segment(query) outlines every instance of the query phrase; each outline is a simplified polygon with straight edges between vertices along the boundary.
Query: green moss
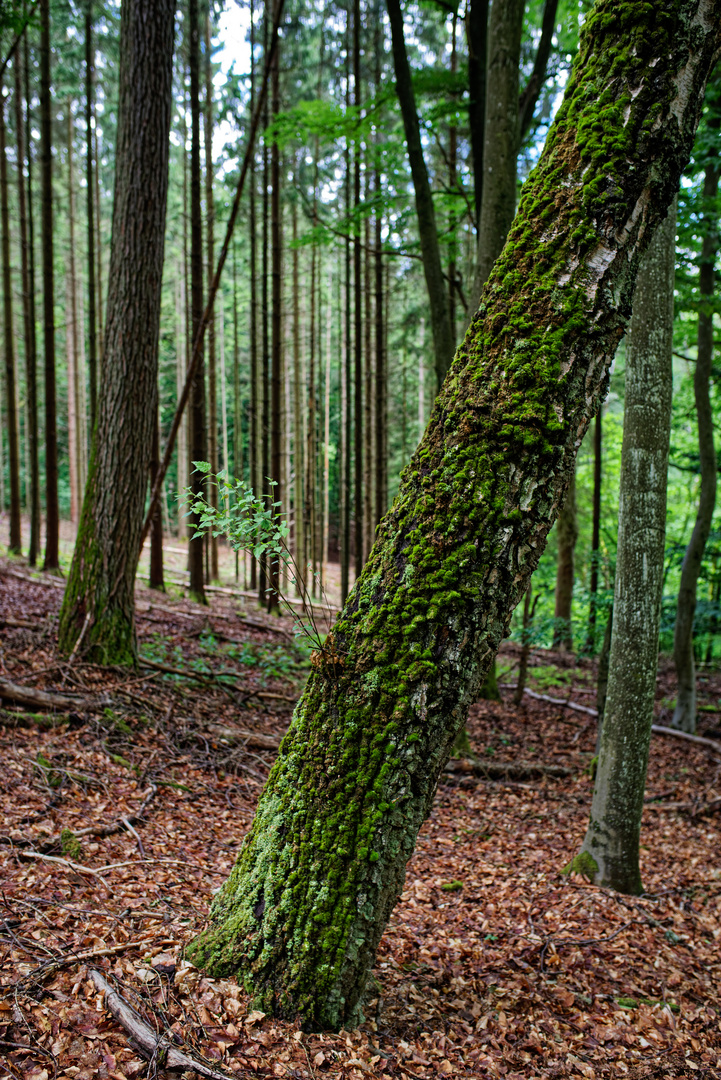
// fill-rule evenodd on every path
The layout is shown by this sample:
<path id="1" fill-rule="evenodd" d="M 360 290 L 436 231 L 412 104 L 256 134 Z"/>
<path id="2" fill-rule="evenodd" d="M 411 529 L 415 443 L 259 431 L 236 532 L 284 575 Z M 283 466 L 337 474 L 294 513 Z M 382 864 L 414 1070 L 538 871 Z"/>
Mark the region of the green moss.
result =
<path id="1" fill-rule="evenodd" d="M 594 881 L 599 870 L 598 864 L 591 854 L 586 851 L 582 851 L 575 856 L 564 868 L 561 872 L 565 875 L 576 873 L 581 875 L 589 881 Z"/>
<path id="2" fill-rule="evenodd" d="M 81 844 L 75 835 L 73 831 L 67 828 L 63 828 L 60 835 L 61 849 L 63 856 L 75 862 L 80 861 L 83 853 Z"/>
<path id="3" fill-rule="evenodd" d="M 54 769 L 51 762 L 39 750 L 36 757 L 37 765 L 42 773 L 43 777 L 50 788 L 56 789 L 60 787 L 62 783 L 62 775 Z"/>
<path id="4" fill-rule="evenodd" d="M 442 883 L 440 887 L 442 891 L 449 892 L 454 892 L 462 890 L 464 887 L 464 883 L 459 880 L 454 880 Z"/>

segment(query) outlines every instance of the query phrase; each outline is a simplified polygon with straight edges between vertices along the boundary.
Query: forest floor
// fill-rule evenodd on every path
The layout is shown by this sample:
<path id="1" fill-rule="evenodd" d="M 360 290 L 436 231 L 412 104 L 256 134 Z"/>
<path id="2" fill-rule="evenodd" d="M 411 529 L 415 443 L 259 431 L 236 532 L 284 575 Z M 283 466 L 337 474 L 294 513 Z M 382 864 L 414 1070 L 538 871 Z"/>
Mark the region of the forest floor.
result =
<path id="1" fill-rule="evenodd" d="M 462 763 L 444 776 L 378 954 L 375 992 L 358 1031 L 311 1035 L 255 1011 L 234 980 L 209 980 L 183 960 L 182 948 L 202 925 L 211 899 L 232 866 L 304 676 L 303 661 L 284 622 L 218 593 L 209 609 L 138 588 L 140 655 L 155 666 L 129 673 L 59 660 L 53 640 L 62 587 L 18 561 L 0 560 L 0 678 L 76 698 L 75 706 L 53 716 L 7 705 L 0 714 L 2 834 L 0 838 L 0 1076 L 38 1080 L 171 1076 L 157 1059 L 149 1064 L 108 1009 L 91 976 L 98 970 L 155 1029 L 167 1031 L 185 1051 L 229 1076 L 318 1078 L 543 1077 L 721 1077 L 721 752 L 657 735 L 652 742 L 642 840 L 643 898 L 621 896 L 560 873 L 583 839 L 592 789 L 587 769 L 595 749 L 594 718 L 528 697 L 516 708 L 508 688 L 501 703 L 480 702 L 470 710 L 469 737 L 486 775 Z M 530 686 L 538 692 L 593 706 L 594 665 L 540 650 L 533 654 Z M 721 675 L 712 673 L 703 685 L 701 734 L 720 737 Z M 658 682 L 658 720 L 668 722 L 672 679 L 663 667 Z M 516 652 L 508 642 L 499 657 L 500 682 L 514 683 Z M 544 774 L 538 767 L 560 766 L 563 775 Z"/>

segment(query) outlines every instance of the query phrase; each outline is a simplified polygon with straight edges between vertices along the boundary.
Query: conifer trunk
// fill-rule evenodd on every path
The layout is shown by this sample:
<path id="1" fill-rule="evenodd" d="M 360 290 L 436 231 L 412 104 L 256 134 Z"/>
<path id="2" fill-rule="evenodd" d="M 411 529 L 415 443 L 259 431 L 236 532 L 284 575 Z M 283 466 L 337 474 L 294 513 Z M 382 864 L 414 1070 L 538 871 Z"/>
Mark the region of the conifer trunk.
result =
<path id="1" fill-rule="evenodd" d="M 249 228 L 250 300 L 249 323 L 250 349 L 250 405 L 249 428 L 249 481 L 252 489 L 256 495 L 260 494 L 259 442 L 260 438 L 259 409 L 258 333 L 257 320 L 257 263 L 256 240 L 257 227 L 256 212 L 256 158 L 254 150 L 250 163 L 249 196 Z M 254 0 L 250 0 L 250 40 L 251 50 L 250 73 L 250 114 L 254 115 L 255 105 L 255 22 Z M 250 590 L 254 592 L 258 586 L 258 569 L 257 560 L 251 555 L 250 564 Z"/>
<path id="2" fill-rule="evenodd" d="M 363 416 L 362 323 L 361 234 L 358 216 L 361 200 L 361 153 L 360 138 L 356 137 L 353 150 L 353 207 L 356 217 L 354 228 L 353 256 L 354 330 L 353 357 L 354 394 L 353 410 L 354 414 L 354 567 L 356 579 L 360 577 L 364 563 L 363 540 Z M 353 73 L 354 105 L 360 115 L 362 96 L 360 62 L 360 0 L 353 0 Z"/>
<path id="3" fill-rule="evenodd" d="M 103 381 L 97 426 L 75 551 L 60 615 L 58 641 L 61 651 L 70 653 L 83 632 L 83 650 L 97 662 L 114 664 L 135 662 L 134 590 L 153 433 L 157 420 L 158 347 L 168 170 L 175 0 L 125 0 L 121 14 L 120 79 L 115 190 Z"/>
<path id="4" fill-rule="evenodd" d="M 58 449 L 57 444 L 55 347 L 54 304 L 54 273 L 52 185 L 52 110 L 50 76 L 50 61 L 51 57 L 49 0 L 40 0 L 40 98 L 42 250 L 45 409 L 46 530 L 44 570 L 58 570 L 59 564 Z"/>
<path id="5" fill-rule="evenodd" d="M 699 277 L 701 304 L 698 317 L 697 344 L 697 358 L 694 376 L 694 390 L 697 418 L 700 470 L 699 504 L 692 534 L 682 564 L 674 632 L 674 658 L 677 680 L 677 698 L 671 724 L 675 728 L 690 733 L 695 732 L 697 712 L 696 677 L 693 647 L 693 629 L 696 604 L 697 585 L 705 548 L 709 537 L 716 502 L 717 468 L 710 386 L 714 347 L 713 316 L 713 298 L 715 290 L 715 266 L 719 245 L 718 216 L 715 207 L 718 191 L 720 171 L 716 160 L 706 165 L 703 191 L 705 207 L 702 249 Z M 718 117 L 712 117 L 709 126 L 719 127 Z"/>
<path id="6" fill-rule="evenodd" d="M 88 367 L 90 395 L 90 426 L 91 440 L 94 431 L 97 411 L 97 391 L 98 381 L 97 364 L 95 256 L 95 234 L 93 148 L 93 103 L 94 53 L 92 33 L 92 0 L 87 0 L 85 19 L 85 73 L 86 109 L 85 113 L 86 127 L 86 191 L 87 235 L 88 297 Z"/>
<path id="7" fill-rule="evenodd" d="M 666 492 L 672 397 L 673 293 L 675 258 L 675 205 L 652 239 L 638 276 L 626 353 L 626 378 L 617 554 L 613 617 L 606 698 L 590 820 L 580 853 L 569 866 L 602 885 L 624 893 L 638 894 L 642 891 L 639 862 L 639 840 L 656 685 L 659 625 L 663 578 L 666 511 Z"/>
<path id="8" fill-rule="evenodd" d="M 210 7 L 204 18 L 205 34 L 205 105 L 204 128 L 206 229 L 207 243 L 207 287 L 209 295 L 215 271 L 214 226 L 215 216 L 213 183 L 213 159 L 212 148 L 213 126 L 213 99 L 210 23 Z M 218 472 L 217 366 L 216 361 L 216 315 L 214 311 L 207 330 L 208 392 L 208 456 L 213 476 Z M 209 579 L 216 582 L 219 577 L 218 542 L 212 531 L 207 534 L 209 554 Z M 212 483 L 207 486 L 206 497 L 210 505 L 217 509 L 217 487 Z"/>
<path id="9" fill-rule="evenodd" d="M 277 140 L 273 140 L 271 151 L 271 317 L 271 413 L 270 418 L 271 434 L 271 476 L 276 485 L 271 492 L 273 502 L 282 502 L 285 496 L 282 461 L 282 351 L 283 347 L 282 302 L 282 259 L 281 176 L 280 149 Z M 279 48 L 274 55 L 271 73 L 271 111 L 273 119 L 280 113 L 280 75 Z M 269 566 L 269 610 L 278 609 L 281 588 L 279 560 L 272 560 Z"/>
<path id="10" fill-rule="evenodd" d="M 639 258 L 677 190 L 701 110 L 704 84 L 721 43 L 721 0 L 681 0 L 672 11 L 623 0 L 599 0 L 584 24 L 579 55 L 538 166 L 527 180 L 517 218 L 436 404 L 425 435 L 402 479 L 395 502 L 379 527 L 373 551 L 329 637 L 312 658 L 312 672 L 230 878 L 213 902 L 209 927 L 186 950 L 191 961 L 217 976 L 238 973 L 260 1007 L 301 1021 L 306 1028 L 349 1026 L 356 1022 L 378 943 L 403 885 L 405 870 L 448 753 L 537 563 L 571 476 L 578 444 L 598 409 L 614 353 L 627 321 Z M 604 130 L 604 153 L 599 153 L 596 129 Z"/>
<path id="11" fill-rule="evenodd" d="M 10 259 L 10 241 L 6 144 L 6 107 L 7 99 L 0 79 L 0 203 L 3 293 L 6 411 L 10 489 L 9 548 L 11 554 L 21 554 L 21 505 L 19 431 L 17 401 L 15 350 L 13 328 L 11 266 Z"/>

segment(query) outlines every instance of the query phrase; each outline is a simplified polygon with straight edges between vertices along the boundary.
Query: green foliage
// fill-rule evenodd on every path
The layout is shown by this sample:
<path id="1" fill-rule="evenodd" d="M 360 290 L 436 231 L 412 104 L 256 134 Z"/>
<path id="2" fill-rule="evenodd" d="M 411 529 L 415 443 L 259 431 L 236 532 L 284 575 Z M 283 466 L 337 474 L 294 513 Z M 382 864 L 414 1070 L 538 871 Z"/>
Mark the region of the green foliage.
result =
<path id="1" fill-rule="evenodd" d="M 83 850 L 80 842 L 72 830 L 68 828 L 63 828 L 60 835 L 61 849 L 63 856 L 76 862 L 82 858 Z"/>

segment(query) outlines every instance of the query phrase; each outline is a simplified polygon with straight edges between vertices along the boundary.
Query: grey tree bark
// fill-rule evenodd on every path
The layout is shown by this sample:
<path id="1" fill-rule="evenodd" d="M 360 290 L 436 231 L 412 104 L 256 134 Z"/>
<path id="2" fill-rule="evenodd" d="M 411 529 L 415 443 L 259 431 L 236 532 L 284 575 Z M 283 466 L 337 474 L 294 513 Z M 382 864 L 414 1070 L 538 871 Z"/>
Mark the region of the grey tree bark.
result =
<path id="1" fill-rule="evenodd" d="M 639 894 L 642 890 L 639 862 L 639 840 L 657 675 L 659 626 L 664 562 L 667 475 L 672 391 L 673 304 L 675 253 L 675 205 L 656 233 L 647 252 L 638 277 L 626 353 L 626 383 L 619 511 L 619 526 L 613 616 L 606 700 L 590 820 L 580 854 L 568 865 L 596 882 L 624 893 Z"/>
<path id="2" fill-rule="evenodd" d="M 698 318 L 697 343 L 697 359 L 694 377 L 694 391 L 697 417 L 700 469 L 699 504 L 693 530 L 682 564 L 674 632 L 674 658 L 677 680 L 677 698 L 671 724 L 675 728 L 690 733 L 695 732 L 697 713 L 696 674 L 693 647 L 693 631 L 697 594 L 697 584 L 704 552 L 710 533 L 716 500 L 717 480 L 717 466 L 713 430 L 713 420 L 709 389 L 713 356 L 713 310 L 711 303 L 715 287 L 715 264 L 719 247 L 718 216 L 714 205 L 717 198 L 720 172 L 717 159 L 706 165 L 703 190 L 705 206 L 703 239 L 699 278 L 699 288 L 702 306 Z"/>
<path id="3" fill-rule="evenodd" d="M 435 404 L 429 425 L 403 477 L 393 506 L 379 526 L 375 546 L 332 631 L 311 659 L 312 671 L 231 876 L 214 900 L 208 928 L 186 949 L 191 960 L 215 976 L 236 972 L 259 1005 L 311 1028 L 348 1026 L 357 1020 L 379 941 L 404 882 L 405 870 L 449 752 L 543 549 L 572 473 L 575 455 L 607 385 L 609 366 L 627 321 L 640 257 L 674 196 L 695 135 L 706 78 L 721 49 L 721 0 L 679 0 L 671 10 L 624 0 L 597 0 L 584 25 L 578 58 L 537 168 L 529 179 L 505 249 L 484 289 L 483 299 Z"/>
<path id="4" fill-rule="evenodd" d="M 555 590 L 555 624 L 553 640 L 553 647 L 563 650 L 572 651 L 573 647 L 572 618 L 572 605 L 574 578 L 574 564 L 575 546 L 578 535 L 575 490 L 575 472 L 571 479 L 563 506 L 558 516 L 556 527 L 558 547 L 557 572 Z"/>
<path id="5" fill-rule="evenodd" d="M 76 545 L 60 616 L 58 639 L 60 649 L 69 653 L 83 632 L 83 650 L 102 663 L 131 663 L 135 662 L 134 591 L 153 434 L 157 419 L 158 345 L 168 176 L 175 0 L 124 0 L 121 17 L 119 106 L 113 222 L 102 382 L 98 405 L 98 420 Z"/>

